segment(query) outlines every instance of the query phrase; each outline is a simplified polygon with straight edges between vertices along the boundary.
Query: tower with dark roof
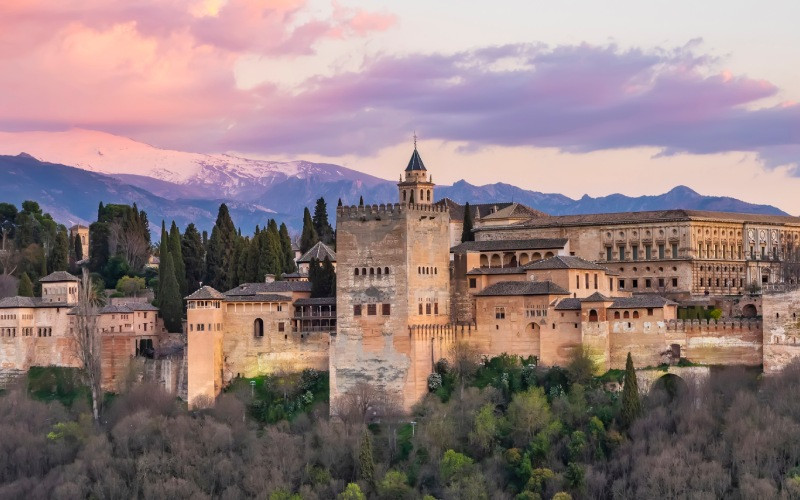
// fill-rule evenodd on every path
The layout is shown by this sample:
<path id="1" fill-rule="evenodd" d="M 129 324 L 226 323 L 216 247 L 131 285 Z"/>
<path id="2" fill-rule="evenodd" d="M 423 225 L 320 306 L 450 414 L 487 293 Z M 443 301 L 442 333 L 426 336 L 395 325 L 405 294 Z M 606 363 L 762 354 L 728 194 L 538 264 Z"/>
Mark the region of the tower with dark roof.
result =
<path id="1" fill-rule="evenodd" d="M 434 199 L 434 185 L 430 177 L 417 149 L 415 135 L 414 144 L 414 149 L 404 173 L 405 179 L 401 176 L 401 180 L 398 184 L 399 194 L 399 199 L 401 204 L 420 204 L 429 205 L 433 203 Z"/>

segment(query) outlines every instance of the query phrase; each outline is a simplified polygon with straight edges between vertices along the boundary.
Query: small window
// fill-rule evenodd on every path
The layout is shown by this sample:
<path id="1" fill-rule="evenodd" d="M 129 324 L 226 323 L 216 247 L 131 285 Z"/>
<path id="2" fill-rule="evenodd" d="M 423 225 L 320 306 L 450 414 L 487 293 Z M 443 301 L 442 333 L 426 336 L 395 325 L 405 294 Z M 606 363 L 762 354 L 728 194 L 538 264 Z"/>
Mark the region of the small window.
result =
<path id="1" fill-rule="evenodd" d="M 278 325 L 278 332 L 284 332 L 285 330 L 285 323 L 283 322 L 279 322 Z"/>
<path id="2" fill-rule="evenodd" d="M 638 288 L 638 281 L 637 279 L 633 279 L 632 282 L 632 288 Z"/>
<path id="3" fill-rule="evenodd" d="M 359 304 L 353 306 L 353 312 L 354 316 L 361 316 L 362 314 L 362 306 Z"/>
<path id="4" fill-rule="evenodd" d="M 390 273 L 389 268 L 387 267 L 384 268 L 384 273 L 385 275 L 389 275 Z"/>
<path id="5" fill-rule="evenodd" d="M 619 279 L 618 285 L 618 289 L 624 289 L 625 287 L 625 280 L 623 279 Z"/>
<path id="6" fill-rule="evenodd" d="M 434 315 L 438 315 L 439 313 L 438 302 L 434 303 Z"/>
<path id="7" fill-rule="evenodd" d="M 652 308 L 648 308 L 647 311 L 647 315 L 649 316 L 653 316 L 654 314 L 654 309 Z"/>
<path id="8" fill-rule="evenodd" d="M 369 274 L 370 276 L 374 276 L 375 272 L 375 269 L 374 268 L 370 268 L 369 270 Z"/>
<path id="9" fill-rule="evenodd" d="M 377 305 L 375 304 L 368 304 L 367 307 L 367 315 L 370 316 L 375 316 L 377 313 Z"/>
<path id="10" fill-rule="evenodd" d="M 652 279 L 646 279 L 645 282 L 645 288 L 651 288 L 652 283 L 651 280 Z"/>
<path id="11" fill-rule="evenodd" d="M 505 319 L 505 307 L 496 307 L 495 310 L 495 315 L 496 319 Z"/>
<path id="12" fill-rule="evenodd" d="M 431 313 L 431 303 L 426 303 L 425 306 L 425 311 L 426 315 L 430 315 Z"/>
<path id="13" fill-rule="evenodd" d="M 389 316 L 391 313 L 391 305 L 389 304 L 384 303 L 383 305 L 382 303 L 382 315 L 387 316 Z"/>
<path id="14" fill-rule="evenodd" d="M 469 288 L 473 289 L 477 287 L 477 282 L 476 278 L 469 278 Z"/>
<path id="15" fill-rule="evenodd" d="M 632 316 L 634 319 L 639 318 L 639 312 L 637 311 L 633 311 L 633 315 Z"/>
<path id="16" fill-rule="evenodd" d="M 418 314 L 421 315 L 423 314 L 423 305 L 424 304 L 420 303 L 418 305 Z"/>
<path id="17" fill-rule="evenodd" d="M 614 314 L 614 319 L 620 319 L 620 315 L 619 311 L 615 311 Z"/>
<path id="18" fill-rule="evenodd" d="M 356 268 L 354 270 L 354 276 L 359 276 L 359 270 L 360 269 Z"/>

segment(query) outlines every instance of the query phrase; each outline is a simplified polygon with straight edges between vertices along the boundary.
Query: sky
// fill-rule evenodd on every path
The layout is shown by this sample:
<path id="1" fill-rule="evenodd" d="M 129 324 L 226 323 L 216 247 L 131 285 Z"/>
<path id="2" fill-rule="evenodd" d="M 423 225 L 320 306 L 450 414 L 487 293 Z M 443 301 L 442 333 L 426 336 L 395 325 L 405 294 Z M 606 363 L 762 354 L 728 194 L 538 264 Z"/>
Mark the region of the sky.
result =
<path id="1" fill-rule="evenodd" d="M 229 152 L 262 159 L 328 161 L 392 180 L 409 160 L 414 132 L 425 163 L 438 184 L 464 179 L 475 184 L 506 182 L 530 189 L 569 195 L 657 194 L 682 184 L 708 195 L 728 195 L 800 214 L 800 34 L 800 2 L 615 0 L 520 1 L 250 0 L 8 0 L 0 3 L 0 131 L 55 131 L 77 127 L 119 134 L 160 147 L 195 152 Z"/>

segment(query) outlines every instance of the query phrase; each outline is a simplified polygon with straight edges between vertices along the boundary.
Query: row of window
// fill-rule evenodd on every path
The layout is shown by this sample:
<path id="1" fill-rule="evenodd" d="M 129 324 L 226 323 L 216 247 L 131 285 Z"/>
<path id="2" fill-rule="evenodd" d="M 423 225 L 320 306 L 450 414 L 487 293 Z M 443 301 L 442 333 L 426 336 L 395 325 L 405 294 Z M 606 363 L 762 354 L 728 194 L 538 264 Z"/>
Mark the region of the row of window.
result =
<path id="1" fill-rule="evenodd" d="M 654 279 L 648 278 L 644 278 L 644 287 L 642 287 L 646 289 L 653 288 Z M 665 278 L 658 278 L 656 282 L 658 288 L 666 288 L 667 279 Z M 631 289 L 639 289 L 640 280 L 638 279 L 631 279 Z M 626 279 L 619 279 L 618 284 L 618 289 L 625 289 L 626 285 Z M 678 278 L 671 278 L 671 285 L 674 289 L 678 287 Z"/>
<path id="2" fill-rule="evenodd" d="M 739 286 L 740 287 L 744 286 L 745 280 L 743 279 L 738 279 L 734 278 L 730 280 L 726 278 L 721 279 L 716 277 L 715 281 L 710 278 L 699 278 L 699 286 L 701 287 L 705 286 L 709 287 L 714 286 L 719 287 L 721 286 L 726 287 L 730 286 L 735 287 Z"/>
<path id="3" fill-rule="evenodd" d="M 644 245 L 644 260 L 650 260 L 654 258 L 661 259 L 666 259 L 666 244 L 657 244 L 657 257 L 653 257 L 653 249 L 651 245 Z M 641 255 L 640 254 L 638 245 L 631 245 L 631 250 L 630 254 L 631 260 L 636 261 L 640 260 Z M 626 248 L 623 244 L 618 247 L 617 261 L 626 261 Z M 606 260 L 611 261 L 615 260 L 614 249 L 610 246 L 606 246 Z M 677 258 L 679 254 L 678 242 L 671 244 L 671 258 Z"/>
<path id="4" fill-rule="evenodd" d="M 0 320 L 12 320 L 17 319 L 17 315 L 15 314 L 3 314 L 5 315 L 0 315 Z"/>
<path id="5" fill-rule="evenodd" d="M 214 324 L 210 323 L 206 324 L 202 323 L 196 324 L 189 324 L 189 331 L 222 331 L 222 323 L 217 323 Z"/>
<path id="6" fill-rule="evenodd" d="M 594 273 L 593 278 L 593 285 L 595 290 L 599 289 L 598 288 L 598 282 L 599 278 L 597 273 Z M 585 272 L 585 288 L 588 289 L 590 288 L 590 274 Z M 576 288 L 579 289 L 581 288 L 581 276 L 576 274 Z"/>
<path id="7" fill-rule="evenodd" d="M 42 292 L 43 295 L 58 295 L 66 293 L 74 294 L 77 293 L 77 287 L 61 287 L 57 288 L 49 287 L 43 287 Z"/>
<path id="8" fill-rule="evenodd" d="M 217 309 L 221 307 L 221 301 L 189 301 L 187 307 L 189 309 L 193 309 L 197 308 L 200 309 L 217 308 Z"/>
<path id="9" fill-rule="evenodd" d="M 631 318 L 636 319 L 640 317 L 639 311 L 635 310 L 631 312 L 626 310 L 621 315 L 620 311 L 614 311 L 613 318 L 616 319 L 627 319 Z M 654 316 L 654 308 L 647 308 L 647 316 Z"/>
<path id="10" fill-rule="evenodd" d="M 255 338 L 264 338 L 264 322 L 262 318 L 255 318 L 253 326 L 253 333 Z M 285 332 L 285 322 L 278 322 L 277 325 L 278 332 Z"/>
<path id="11" fill-rule="evenodd" d="M 50 327 L 40 327 L 38 328 L 37 329 L 37 336 L 40 337 L 52 337 L 52 328 Z"/>
<path id="12" fill-rule="evenodd" d="M 431 189 L 426 190 L 420 189 L 419 197 L 416 201 L 418 202 L 423 201 L 431 201 Z M 412 201 L 413 195 L 413 190 L 409 190 L 408 192 L 412 194 L 407 199 L 407 191 L 403 190 L 402 193 L 403 198 L 403 202 Z"/>
<path id="13" fill-rule="evenodd" d="M 372 304 L 366 304 L 366 316 L 377 316 L 377 308 L 378 304 L 370 303 Z M 391 313 L 391 304 L 386 303 L 381 304 L 381 316 L 389 316 Z M 353 307 L 353 312 L 354 316 L 362 316 L 364 312 L 363 305 L 359 304 L 355 304 Z"/>
<path id="14" fill-rule="evenodd" d="M 372 267 L 368 268 L 364 267 L 359 270 L 359 268 L 354 268 L 354 276 L 367 276 L 367 275 L 371 276 L 378 275 L 378 276 L 385 275 L 389 275 L 390 273 L 389 267 L 383 267 L 385 268 L 377 267 Z"/>
<path id="15" fill-rule="evenodd" d="M 525 318 L 543 317 L 547 317 L 547 309 L 543 306 L 539 308 L 529 308 L 525 310 Z"/>
<path id="16" fill-rule="evenodd" d="M 727 273 L 729 270 L 728 266 L 722 266 L 724 267 L 716 266 L 716 269 L 712 266 L 702 266 L 702 264 L 699 268 L 700 271 L 707 271 L 711 272 L 714 271 L 718 272 L 722 271 Z M 744 272 L 744 267 L 739 267 L 731 266 L 729 271 L 736 272 Z"/>
<path id="17" fill-rule="evenodd" d="M 427 275 L 434 275 L 438 274 L 438 268 L 436 267 L 418 267 L 418 274 Z"/>

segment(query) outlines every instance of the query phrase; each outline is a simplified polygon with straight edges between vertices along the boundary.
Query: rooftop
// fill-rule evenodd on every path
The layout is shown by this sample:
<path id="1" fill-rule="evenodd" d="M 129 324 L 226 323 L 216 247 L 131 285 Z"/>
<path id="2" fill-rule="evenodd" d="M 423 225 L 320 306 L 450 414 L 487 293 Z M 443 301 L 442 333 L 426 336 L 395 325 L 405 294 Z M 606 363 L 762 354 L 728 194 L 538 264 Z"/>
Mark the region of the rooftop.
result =
<path id="1" fill-rule="evenodd" d="M 407 166 L 405 170 L 406 172 L 411 171 L 426 171 L 426 169 L 417 150 L 415 145 L 414 150 Z"/>
<path id="2" fill-rule="evenodd" d="M 613 304 L 608 308 L 613 309 L 648 308 L 654 308 L 663 307 L 667 305 L 677 305 L 677 303 L 658 295 L 650 294 L 643 294 L 630 297 L 615 298 Z"/>
<path id="3" fill-rule="evenodd" d="M 80 278 L 77 277 L 65 271 L 56 271 L 38 280 L 41 282 L 80 282 Z"/>
<path id="4" fill-rule="evenodd" d="M 535 238 L 533 239 L 499 240 L 481 241 L 475 241 L 465 242 L 451 248 L 451 253 L 460 253 L 470 251 L 482 252 L 491 251 L 533 250 L 554 249 L 562 249 L 567 245 L 568 240 L 564 238 Z"/>
<path id="5" fill-rule="evenodd" d="M 311 283 L 307 281 L 276 281 L 267 283 L 245 283 L 238 286 L 225 292 L 224 296 L 233 297 L 271 293 L 304 292 L 311 292 Z"/>
<path id="6" fill-rule="evenodd" d="M 187 300 L 221 300 L 226 299 L 224 295 L 212 287 L 208 286 L 203 286 L 185 298 Z"/>
<path id="7" fill-rule="evenodd" d="M 541 270 L 564 269 L 599 270 L 606 271 L 606 268 L 581 258 L 573 256 L 555 256 L 549 258 L 529 263 L 523 266 L 526 270 Z"/>
<path id="8" fill-rule="evenodd" d="M 544 216 L 548 216 L 548 214 L 534 209 L 522 204 L 516 202 L 505 207 L 492 212 L 486 215 L 481 215 L 481 220 L 491 220 L 511 218 L 531 218 Z"/>
<path id="9" fill-rule="evenodd" d="M 549 281 L 506 281 L 497 283 L 486 288 L 477 294 L 477 296 L 507 296 L 530 295 L 570 295 L 570 292 L 559 286 Z"/>
<path id="10" fill-rule="evenodd" d="M 574 298 L 565 298 L 558 302 L 554 309 L 557 310 L 581 310 L 581 303 L 580 299 Z"/>
<path id="11" fill-rule="evenodd" d="M 475 268 L 471 270 L 466 273 L 468 275 L 496 275 L 519 274 L 525 274 L 525 269 L 521 267 L 508 267 L 504 268 Z"/>
<path id="12" fill-rule="evenodd" d="M 327 257 L 328 257 L 331 262 L 336 262 L 336 253 L 327 245 L 320 241 L 317 243 L 296 261 L 299 263 L 310 263 L 313 258 L 321 262 Z"/>
<path id="13" fill-rule="evenodd" d="M 322 297 L 320 298 L 304 298 L 298 299 L 294 301 L 294 305 L 336 305 L 336 297 Z"/>

